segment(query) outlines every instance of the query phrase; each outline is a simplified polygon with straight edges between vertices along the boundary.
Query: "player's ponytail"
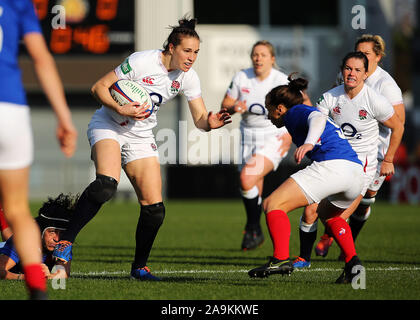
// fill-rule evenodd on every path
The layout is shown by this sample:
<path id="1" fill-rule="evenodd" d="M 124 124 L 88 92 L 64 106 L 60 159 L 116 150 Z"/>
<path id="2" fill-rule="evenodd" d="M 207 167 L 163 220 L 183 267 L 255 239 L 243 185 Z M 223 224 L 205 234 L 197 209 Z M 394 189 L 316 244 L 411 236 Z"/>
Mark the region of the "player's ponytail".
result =
<path id="1" fill-rule="evenodd" d="M 189 19 L 186 15 L 178 21 L 179 25 L 177 26 L 169 26 L 172 30 L 170 34 L 165 42 L 163 46 L 165 53 L 169 52 L 169 44 L 171 44 L 175 47 L 180 44 L 183 37 L 192 37 L 200 40 L 199 36 L 195 29 L 197 22 L 196 18 Z"/>
<path id="2" fill-rule="evenodd" d="M 299 73 L 295 72 L 292 72 L 288 77 L 289 84 L 289 88 L 294 91 L 298 91 L 301 95 L 301 91 L 302 92 L 308 88 L 308 80 L 307 80 L 303 78 L 297 78 L 293 79 L 293 76 Z"/>
<path id="3" fill-rule="evenodd" d="M 197 22 L 197 18 L 189 19 L 185 17 L 178 21 L 179 23 L 179 28 L 183 28 L 193 30 L 194 32 Z"/>
<path id="4" fill-rule="evenodd" d="M 303 91 L 307 89 L 308 85 L 308 81 L 303 78 L 299 78 L 293 79 L 292 76 L 297 73 L 293 73 L 288 76 L 289 84 L 287 85 L 283 85 L 273 88 L 266 96 L 266 105 L 276 105 L 283 104 L 288 110 L 292 107 L 303 103 L 304 99 Z"/>

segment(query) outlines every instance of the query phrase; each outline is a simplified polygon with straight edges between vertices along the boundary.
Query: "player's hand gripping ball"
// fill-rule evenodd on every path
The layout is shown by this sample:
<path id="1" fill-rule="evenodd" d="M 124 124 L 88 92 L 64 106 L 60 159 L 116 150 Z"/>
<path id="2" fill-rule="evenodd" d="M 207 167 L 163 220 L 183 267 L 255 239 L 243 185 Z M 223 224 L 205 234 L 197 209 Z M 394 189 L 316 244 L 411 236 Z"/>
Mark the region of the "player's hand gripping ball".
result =
<path id="1" fill-rule="evenodd" d="M 114 83 L 110 89 L 110 93 L 114 100 L 122 106 L 129 103 L 134 101 L 139 103 L 140 107 L 144 103 L 150 107 L 145 111 L 149 114 L 145 117 L 148 118 L 152 114 L 154 109 L 154 105 L 148 92 L 141 85 L 134 81 L 128 80 L 119 80 Z"/>

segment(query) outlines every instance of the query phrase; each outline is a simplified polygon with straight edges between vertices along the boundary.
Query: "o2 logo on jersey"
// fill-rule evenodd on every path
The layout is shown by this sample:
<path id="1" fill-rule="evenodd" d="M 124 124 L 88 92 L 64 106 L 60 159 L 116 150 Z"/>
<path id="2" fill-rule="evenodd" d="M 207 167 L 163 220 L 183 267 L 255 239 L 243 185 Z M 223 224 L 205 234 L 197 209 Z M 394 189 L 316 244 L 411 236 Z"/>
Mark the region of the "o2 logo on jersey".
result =
<path id="1" fill-rule="evenodd" d="M 342 128 L 339 127 L 334 121 L 334 120 L 329 117 L 328 116 L 327 121 L 334 126 L 337 130 L 335 130 L 338 136 L 342 139 L 346 139 L 345 134 L 343 132 Z"/>
<path id="2" fill-rule="evenodd" d="M 250 105 L 248 109 L 249 112 L 253 114 L 260 115 L 266 115 L 267 113 L 267 111 L 265 107 L 260 104 L 256 103 Z"/>
<path id="3" fill-rule="evenodd" d="M 154 105 L 154 112 L 156 113 L 158 111 L 163 100 L 163 98 L 160 94 L 153 92 L 149 92 L 150 97 Z M 157 97 L 157 101 L 155 101 L 156 99 Z"/>
<path id="4" fill-rule="evenodd" d="M 359 134 L 357 130 L 352 124 L 348 123 L 343 123 L 341 126 L 342 131 L 346 137 L 350 138 L 361 139 L 362 139 L 362 135 L 360 132 Z"/>

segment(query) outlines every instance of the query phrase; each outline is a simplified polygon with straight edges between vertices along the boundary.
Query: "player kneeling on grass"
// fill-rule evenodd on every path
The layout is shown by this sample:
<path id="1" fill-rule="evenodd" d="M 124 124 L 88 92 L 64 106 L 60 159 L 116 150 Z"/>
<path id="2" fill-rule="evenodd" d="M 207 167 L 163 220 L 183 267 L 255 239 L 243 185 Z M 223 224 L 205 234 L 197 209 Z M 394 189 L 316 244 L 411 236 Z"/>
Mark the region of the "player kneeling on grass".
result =
<path id="1" fill-rule="evenodd" d="M 272 274 L 291 274 L 294 268 L 293 263 L 289 256 L 289 245 L 291 229 L 287 213 L 298 208 L 314 203 L 319 203 L 317 211 L 319 216 L 344 252 L 346 264 L 342 275 L 337 279 L 336 283 L 349 283 L 357 275 L 351 272 L 356 265 L 362 266 L 360 260 L 357 256 L 350 228 L 346 221 L 339 216 L 346 209 L 361 192 L 364 184 L 362 164 L 357 155 L 343 135 L 340 128 L 314 107 L 302 104 L 304 99 L 302 93 L 309 83 L 304 79 L 300 78 L 293 80 L 289 77 L 289 84 L 276 87 L 267 94 L 265 103 L 272 123 L 278 127 L 285 126 L 297 148 L 295 154 L 295 160 L 299 164 L 305 155 L 312 159 L 312 164 L 294 174 L 275 190 L 263 203 L 267 224 L 273 244 L 274 252 L 268 263 L 260 267 L 254 268 L 248 272 L 250 277 L 266 277 Z"/>
<path id="2" fill-rule="evenodd" d="M 64 265 L 59 262 L 55 263 L 52 254 L 55 246 L 60 239 L 61 232 L 67 228 L 70 216 L 73 210 L 75 199 L 68 195 L 60 194 L 56 199 L 49 198 L 39 210 L 38 215 L 35 219 L 39 226 L 41 232 L 42 252 L 42 266 L 46 279 L 68 278 L 70 275 L 70 262 Z M 21 267 L 20 260 L 13 242 L 13 236 L 11 236 L 4 244 L 0 251 L 0 279 L 24 279 L 24 275 Z M 60 266 L 55 273 L 51 273 L 55 265 Z"/>

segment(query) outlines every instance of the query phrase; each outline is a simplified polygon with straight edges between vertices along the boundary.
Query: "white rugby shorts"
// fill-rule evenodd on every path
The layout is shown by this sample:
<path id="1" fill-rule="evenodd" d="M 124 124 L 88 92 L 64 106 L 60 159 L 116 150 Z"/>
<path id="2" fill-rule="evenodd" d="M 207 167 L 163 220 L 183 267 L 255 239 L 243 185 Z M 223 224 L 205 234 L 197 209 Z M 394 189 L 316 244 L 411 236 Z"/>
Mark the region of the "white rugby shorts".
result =
<path id="1" fill-rule="evenodd" d="M 368 189 L 376 192 L 380 189 L 386 178 L 386 176 L 380 176 L 380 171 L 382 163 L 382 161 L 378 161 L 378 163 L 376 169 L 374 173 L 373 178 L 370 182 Z"/>
<path id="2" fill-rule="evenodd" d="M 292 175 L 291 178 L 294 179 L 303 191 L 308 201 L 308 204 L 317 203 L 326 198 L 335 206 L 344 209 L 350 206 L 354 199 L 360 195 L 363 189 L 365 181 L 363 169 L 361 165 L 347 160 L 337 159 L 318 162 L 315 161 L 310 165 Z"/>
<path id="3" fill-rule="evenodd" d="M 245 129 L 241 127 L 241 164 L 237 167 L 240 172 L 244 165 L 256 154 L 264 156 L 272 162 L 275 171 L 278 167 L 281 161 L 287 156 L 288 152 L 284 153 L 281 157 L 280 151 L 282 143 L 281 138 L 284 134 L 288 133 L 285 127 L 279 129 L 267 131 L 259 130 Z"/>
<path id="4" fill-rule="evenodd" d="M 94 114 L 88 126 L 87 135 L 91 147 L 100 140 L 108 139 L 112 139 L 118 142 L 120 146 L 121 156 L 121 164 L 123 166 L 132 161 L 144 158 L 153 157 L 159 157 L 158 150 L 153 133 L 151 129 L 140 133 L 139 132 L 135 133 L 131 132 L 129 128 L 116 122 L 106 113 L 98 109 Z"/>
<path id="5" fill-rule="evenodd" d="M 28 106 L 15 104 L 12 103 L 0 102 L 0 170 L 12 170 L 25 168 L 31 165 L 33 158 L 33 141 L 32 128 L 30 114 L 30 110 Z"/>
<path id="6" fill-rule="evenodd" d="M 364 185 L 363 189 L 361 193 L 364 196 L 367 190 L 370 189 L 370 186 L 375 176 L 377 169 L 378 162 L 376 154 L 362 154 L 364 155 L 359 155 L 359 159 L 360 159 L 363 165 L 364 173 Z"/>

